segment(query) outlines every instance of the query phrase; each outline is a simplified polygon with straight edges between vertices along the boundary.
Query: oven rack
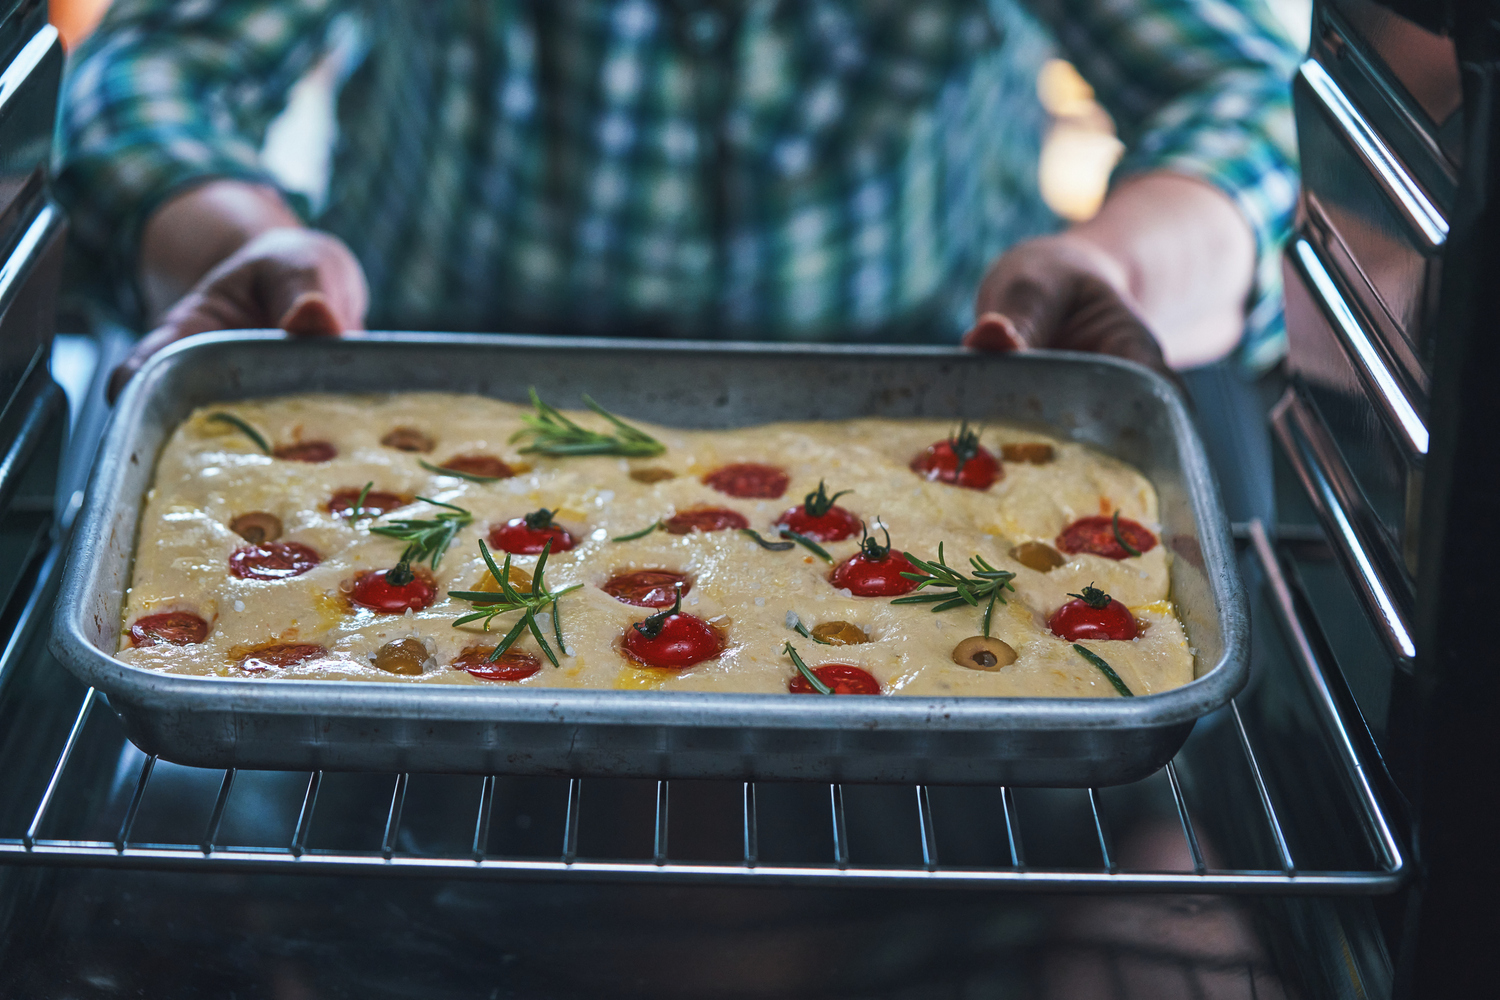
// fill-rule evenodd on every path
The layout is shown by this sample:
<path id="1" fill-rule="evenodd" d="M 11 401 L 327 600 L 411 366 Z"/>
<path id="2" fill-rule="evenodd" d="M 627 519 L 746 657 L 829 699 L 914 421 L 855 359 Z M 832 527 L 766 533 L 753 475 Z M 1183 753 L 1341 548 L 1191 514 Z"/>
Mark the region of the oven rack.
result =
<path id="1" fill-rule="evenodd" d="M 1338 895 L 1391 893 L 1404 882 L 1408 863 L 1345 720 L 1271 541 L 1257 522 L 1243 532 L 1265 581 L 1262 603 L 1279 622 L 1289 654 L 1271 661 L 1300 679 L 1301 704 L 1267 708 L 1258 692 L 1286 690 L 1288 683 L 1257 684 L 1199 727 L 1176 759 L 1146 781 L 1116 789 L 945 788 L 736 782 L 634 782 L 599 779 L 210 771 L 168 764 L 134 749 L 94 688 L 84 691 L 47 656 L 18 652 L 50 610 L 57 566 L 46 565 L 0 665 L 0 719 L 52 719 L 50 733 L 0 743 L 0 863 L 164 870 L 738 884 L 776 884 L 1070 891 Z M 1292 717 L 1308 723 L 1299 735 L 1266 723 Z M 537 834 L 513 850 L 505 842 L 534 826 Z M 716 820 L 717 839 L 691 832 Z"/>

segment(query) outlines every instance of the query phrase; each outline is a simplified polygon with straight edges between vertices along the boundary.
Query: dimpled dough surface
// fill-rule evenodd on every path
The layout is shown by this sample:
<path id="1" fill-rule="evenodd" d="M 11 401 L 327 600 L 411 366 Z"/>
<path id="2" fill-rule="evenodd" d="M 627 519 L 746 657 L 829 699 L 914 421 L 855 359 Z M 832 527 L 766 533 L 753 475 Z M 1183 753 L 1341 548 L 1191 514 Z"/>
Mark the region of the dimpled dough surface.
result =
<path id="1" fill-rule="evenodd" d="M 994 452 L 1005 442 L 1052 440 L 1057 459 L 1042 466 L 1007 461 L 1003 479 L 984 492 L 924 481 L 908 468 L 912 457 L 953 431 L 947 421 L 867 419 L 818 423 L 783 423 L 730 431 L 683 431 L 632 421 L 666 445 L 665 455 L 647 459 L 523 455 L 511 440 L 523 408 L 484 398 L 433 393 L 380 396 L 305 395 L 201 408 L 176 429 L 161 456 L 142 520 L 119 657 L 139 667 L 180 674 L 246 676 L 235 664 L 248 648 L 275 642 L 319 643 L 329 657 L 253 677 L 495 685 L 449 666 L 466 647 L 496 642 L 516 616 L 496 619 L 497 633 L 451 623 L 471 607 L 445 594 L 475 588 L 486 574 L 476 542 L 493 526 L 545 506 L 580 540 L 573 550 L 550 557 L 545 576 L 549 589 L 585 584 L 559 602 L 568 653 L 520 684 L 533 686 L 784 693 L 796 670 L 781 649 L 790 638 L 808 664 L 854 663 L 874 674 L 885 693 L 934 696 L 1116 696 L 1108 680 L 1045 626 L 1050 613 L 1091 582 L 1126 604 L 1146 628 L 1134 641 L 1087 641 L 1137 694 L 1163 691 L 1193 679 L 1193 655 L 1169 599 L 1168 552 L 1160 543 L 1140 557 L 1116 561 L 1086 553 L 1044 575 L 1007 556 L 1012 546 L 1031 539 L 1050 543 L 1075 518 L 1118 510 L 1157 532 L 1157 498 L 1149 482 L 1132 468 L 1083 446 L 1004 426 L 986 427 L 981 441 Z M 980 631 L 980 612 L 966 607 L 934 615 L 927 606 L 847 596 L 828 583 L 829 566 L 805 551 L 767 552 L 736 530 L 675 536 L 660 531 L 635 541 L 611 542 L 686 507 L 715 506 L 739 510 L 767 538 L 777 517 L 822 480 L 859 517 L 888 526 L 895 548 L 933 560 L 942 541 L 950 565 L 965 567 L 972 553 L 1016 574 L 1007 605 L 997 605 L 991 633 L 1018 651 L 1016 663 L 994 672 L 967 670 L 950 659 L 955 644 Z M 357 572 L 393 566 L 404 545 L 326 511 L 332 492 L 371 482 L 378 489 L 458 504 L 475 515 L 440 562 L 438 600 L 424 611 L 392 616 L 351 606 L 339 591 Z M 726 631 L 728 647 L 717 659 L 677 672 L 635 667 L 617 651 L 622 632 L 654 611 L 617 602 L 598 587 L 615 573 L 670 568 L 693 579 L 683 608 Z M 246 543 L 226 526 L 237 514 L 270 511 L 284 522 L 282 539 L 311 546 L 323 561 L 306 574 L 275 582 L 234 578 L 227 570 L 230 553 Z M 738 499 L 720 494 L 699 480 L 720 465 L 745 461 L 775 464 L 790 473 L 790 486 L 779 500 Z M 129 625 L 142 615 L 189 610 L 211 623 L 208 636 L 196 645 L 130 648 Z M 205 418 L 212 412 L 229 412 L 255 425 L 272 443 L 324 439 L 337 445 L 339 456 L 319 465 L 269 458 L 232 426 Z M 489 453 L 524 471 L 495 483 L 476 483 L 427 471 L 419 463 L 471 452 Z M 421 676 L 396 676 L 373 668 L 370 655 L 385 642 L 417 636 L 433 654 Z M 817 644 L 787 629 L 788 611 L 810 626 L 839 619 L 860 625 L 874 641 L 843 647 Z M 420 427 L 436 444 L 425 457 L 383 446 L 379 440 L 395 426 Z M 643 467 L 672 469 L 674 479 L 645 485 L 628 474 Z M 432 517 L 433 506 L 417 501 L 380 519 Z M 858 551 L 858 538 L 825 545 L 837 563 Z M 516 555 L 514 564 L 531 571 L 537 557 Z M 588 427 L 604 423 L 591 415 L 572 414 Z M 541 655 L 529 634 L 517 647 Z"/>

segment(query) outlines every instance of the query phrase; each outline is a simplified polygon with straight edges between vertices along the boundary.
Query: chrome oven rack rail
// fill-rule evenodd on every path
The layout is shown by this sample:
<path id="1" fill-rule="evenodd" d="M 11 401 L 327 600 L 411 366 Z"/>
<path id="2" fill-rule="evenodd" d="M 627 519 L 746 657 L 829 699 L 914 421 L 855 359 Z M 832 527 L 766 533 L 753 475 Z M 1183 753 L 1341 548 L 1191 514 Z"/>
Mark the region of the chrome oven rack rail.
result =
<path id="1" fill-rule="evenodd" d="M 295 780 L 300 794 L 283 799 L 290 837 L 270 846 L 237 846 L 224 827 L 240 787 L 272 772 L 196 772 L 197 812 L 208 817 L 200 838 L 161 842 L 137 838 L 140 816 L 162 771 L 193 772 L 142 754 L 125 741 L 115 718 L 92 688 L 83 693 L 60 751 L 35 758 L 29 801 L 2 803 L 14 829 L 0 819 L 0 862 L 146 869 L 331 874 L 401 874 L 456 878 L 635 880 L 663 883 L 781 884 L 1113 892 L 1241 893 L 1327 895 L 1388 893 L 1403 884 L 1408 863 L 1324 672 L 1268 535 L 1257 522 L 1242 531 L 1264 576 L 1265 598 L 1285 640 L 1328 762 L 1325 787 L 1343 791 L 1344 839 L 1359 843 L 1358 859 L 1343 866 L 1299 862 L 1295 819 L 1307 797 L 1283 790 L 1264 763 L 1277 738 L 1259 737 L 1244 693 L 1214 720 L 1205 720 L 1178 758 L 1142 785 L 1155 782 L 1160 830 L 1170 828 L 1179 867 L 1136 868 L 1121 847 L 1109 805 L 1118 790 L 938 789 L 920 785 L 906 792 L 910 856 L 887 864 L 866 864 L 855 849 L 867 834 L 845 804 L 865 786 L 826 785 L 821 824 L 822 861 L 807 843 L 794 863 L 763 850 L 768 789 L 751 782 L 718 788 L 721 803 L 733 801 L 739 830 L 733 858 L 705 861 L 675 856 L 668 843 L 675 782 L 656 781 L 654 807 L 645 802 L 637 817 L 651 828 L 625 860 L 599 859 L 579 850 L 589 778 L 525 779 L 556 783 L 553 807 L 561 812 L 560 838 L 551 857 L 491 851 L 506 778 L 475 778 L 471 812 L 447 803 L 450 832 L 442 851 L 424 850 L 402 834 L 412 817 L 408 791 L 423 775 L 390 775 L 378 809 L 364 814 L 381 831 L 366 830 L 365 850 L 317 846 L 318 804 L 334 774 L 273 775 L 282 785 Z M 943 862 L 944 800 L 985 793 L 995 805 L 982 832 L 992 851 L 984 865 Z M 1079 806 L 1067 814 L 1074 843 L 1088 843 L 1089 862 L 1054 863 L 1045 848 L 1055 834 L 1023 839 L 1029 795 L 1071 795 Z M 1214 810 L 1203 802 L 1231 769 L 1238 769 L 1240 795 L 1229 807 L 1229 832 L 1205 837 L 1201 818 Z M 1238 833 L 1263 846 L 1247 854 L 1262 864 L 1220 865 L 1213 840 L 1233 840 Z M 40 586 L 20 616 L 18 639 L 50 611 L 50 588 Z M 100 836 L 101 800 L 117 803 L 108 821 L 113 837 Z M 1218 742 L 1210 754 L 1194 747 L 1209 722 Z M 0 690 L 0 703 L 18 697 L 13 682 Z M 115 749 L 103 754 L 83 749 L 101 742 Z M 25 643 L 13 641 L 5 659 L 19 655 Z M 0 774 L 16 766 L 0 755 Z M 59 738 L 70 716 L 56 717 Z M 590 823 L 622 822 L 609 814 Z"/>

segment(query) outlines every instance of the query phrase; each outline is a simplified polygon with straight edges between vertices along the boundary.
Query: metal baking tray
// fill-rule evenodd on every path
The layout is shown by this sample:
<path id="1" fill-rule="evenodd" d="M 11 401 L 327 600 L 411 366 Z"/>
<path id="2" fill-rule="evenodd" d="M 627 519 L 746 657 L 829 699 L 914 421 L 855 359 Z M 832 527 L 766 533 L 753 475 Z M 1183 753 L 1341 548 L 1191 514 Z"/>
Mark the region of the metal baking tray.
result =
<path id="1" fill-rule="evenodd" d="M 1183 402 L 1167 381 L 1137 365 L 1104 357 L 1056 353 L 982 355 L 951 348 L 689 343 L 460 335 L 372 334 L 344 340 L 290 340 L 275 332 L 196 336 L 156 356 L 129 386 L 111 419 L 75 530 L 55 621 L 53 649 L 70 670 L 105 694 L 134 744 L 171 762 L 216 767 L 694 778 L 1095 786 L 1137 781 L 1174 756 L 1198 718 L 1226 704 L 1247 679 L 1248 617 L 1217 488 Z M 142 503 L 159 453 L 172 430 L 195 407 L 212 401 L 309 392 L 455 391 L 523 402 L 530 384 L 548 399 L 576 399 L 583 391 L 626 417 L 691 428 L 729 428 L 790 419 L 922 417 L 1018 422 L 1090 444 L 1138 467 L 1159 491 L 1163 541 L 1173 551 L 1171 591 L 1197 657 L 1197 679 L 1179 689 L 1130 699 L 842 697 L 499 688 L 347 682 L 238 680 L 157 674 L 114 659 Z"/>

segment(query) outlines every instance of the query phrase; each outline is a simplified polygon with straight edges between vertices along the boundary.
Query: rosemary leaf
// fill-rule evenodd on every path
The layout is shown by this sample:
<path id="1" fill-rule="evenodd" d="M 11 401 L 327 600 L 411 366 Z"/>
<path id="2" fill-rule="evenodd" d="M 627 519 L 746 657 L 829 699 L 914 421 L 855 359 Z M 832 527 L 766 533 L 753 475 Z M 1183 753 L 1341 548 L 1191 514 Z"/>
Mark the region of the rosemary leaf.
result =
<path id="1" fill-rule="evenodd" d="M 492 477 L 479 475 L 442 467 L 434 465 L 422 459 L 418 459 L 419 466 L 428 471 L 439 475 L 448 476 L 478 483 L 492 483 L 500 480 L 496 477 Z"/>
<path id="2" fill-rule="evenodd" d="M 1126 551 L 1131 556 L 1140 556 L 1141 552 L 1128 541 L 1121 532 L 1119 527 L 1120 513 L 1118 509 L 1114 512 L 1112 520 L 1112 527 L 1115 539 Z"/>
<path id="3" fill-rule="evenodd" d="M 791 539 L 804 547 L 827 563 L 832 564 L 833 560 L 830 554 L 816 542 L 804 535 L 781 526 L 778 530 L 782 537 Z"/>
<path id="4" fill-rule="evenodd" d="M 646 528 L 636 532 L 627 535 L 612 537 L 611 542 L 623 542 L 640 539 L 654 532 L 662 527 L 663 521 L 658 520 Z"/>
<path id="5" fill-rule="evenodd" d="M 560 648 L 566 653 L 558 615 L 558 598 L 582 587 L 579 583 L 552 592 L 547 589 L 544 580 L 545 567 L 550 551 L 550 541 L 544 548 L 538 559 L 532 581 L 532 589 L 523 595 L 510 583 L 511 556 L 507 553 L 503 566 L 496 564 L 484 540 L 479 539 L 481 555 L 492 576 L 502 589 L 498 592 L 474 591 L 449 591 L 449 596 L 472 604 L 475 610 L 453 621 L 455 627 L 482 619 L 487 632 L 494 617 L 519 610 L 523 614 L 488 657 L 490 662 L 497 661 L 527 630 L 533 635 L 543 653 L 554 666 L 561 666 L 536 620 L 536 613 L 550 606 L 554 625 L 554 634 Z"/>
<path id="6" fill-rule="evenodd" d="M 918 583 L 915 593 L 891 600 L 893 604 L 935 604 L 931 611 L 939 613 L 967 606 L 978 608 L 983 601 L 985 606 L 982 618 L 983 635 L 989 637 L 995 603 L 1005 603 L 1004 590 L 1013 590 L 1013 572 L 998 569 L 976 554 L 970 558 L 971 573 L 967 575 L 945 563 L 944 545 L 940 542 L 937 562 L 925 561 L 908 552 L 903 554 L 919 572 L 906 572 L 901 575 Z"/>
<path id="7" fill-rule="evenodd" d="M 817 643 L 827 645 L 836 645 L 824 639 L 819 638 L 808 630 L 805 625 L 794 612 L 788 612 L 787 618 L 789 627 L 799 634 Z"/>
<path id="8" fill-rule="evenodd" d="M 455 505 L 420 496 L 415 499 L 448 509 L 438 513 L 432 519 L 401 519 L 382 525 L 375 525 L 370 528 L 370 533 L 396 539 L 408 543 L 397 566 L 427 561 L 435 572 L 443 556 L 460 530 L 473 522 L 473 515 L 468 511 Z M 362 492 L 360 503 L 365 499 Z"/>
<path id="9" fill-rule="evenodd" d="M 205 418 L 210 422 L 216 422 L 227 423 L 243 433 L 253 441 L 265 455 L 272 455 L 272 448 L 263 436 L 252 426 L 241 418 L 226 412 L 216 412 Z"/>
<path id="10" fill-rule="evenodd" d="M 834 691 L 825 684 L 803 661 L 789 641 L 784 645 L 784 650 L 790 657 L 794 665 L 801 674 L 818 693 L 826 695 L 833 695 Z"/>
<path id="11" fill-rule="evenodd" d="M 1134 697 L 1133 693 L 1107 662 L 1096 654 L 1080 644 L 1074 643 L 1072 648 L 1087 661 L 1103 673 L 1119 694 L 1123 697 Z"/>
<path id="12" fill-rule="evenodd" d="M 766 539 L 753 529 L 744 528 L 738 529 L 742 535 L 749 537 L 761 547 L 769 551 L 787 551 L 795 548 L 795 543 L 790 541 L 773 542 Z"/>

